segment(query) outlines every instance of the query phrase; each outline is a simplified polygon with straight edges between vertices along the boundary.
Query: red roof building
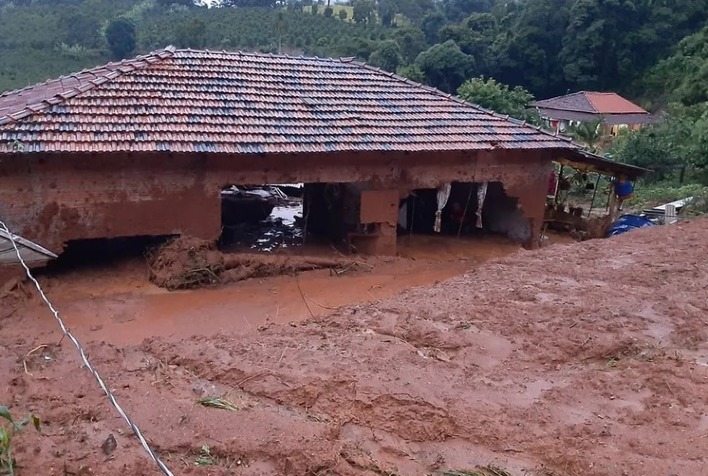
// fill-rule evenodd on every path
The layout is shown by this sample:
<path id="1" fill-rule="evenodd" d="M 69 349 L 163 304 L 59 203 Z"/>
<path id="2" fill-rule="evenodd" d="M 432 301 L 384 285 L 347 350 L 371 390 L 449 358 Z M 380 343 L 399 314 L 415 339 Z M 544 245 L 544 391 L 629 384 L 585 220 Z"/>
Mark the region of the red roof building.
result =
<path id="1" fill-rule="evenodd" d="M 554 129 L 562 131 L 569 123 L 576 122 L 594 121 L 601 118 L 606 126 L 636 126 L 652 122 L 651 114 L 639 106 L 622 97 L 615 93 L 609 92 L 590 92 L 582 91 L 579 92 L 534 102 L 532 105 L 538 109 L 542 117 L 555 125 Z"/>
<path id="2" fill-rule="evenodd" d="M 219 191 L 227 184 L 304 183 L 364 183 L 371 189 L 388 192 L 392 203 L 414 188 L 438 188 L 442 183 L 500 181 L 509 195 L 517 198 L 531 224 L 529 243 L 534 242 L 542 219 L 549 164 L 577 148 L 571 142 L 507 117 L 473 106 L 452 96 L 383 71 L 349 60 L 169 49 L 114 63 L 0 95 L 0 216 L 20 234 L 58 252 L 67 241 L 77 239 L 187 233 L 212 239 L 220 234 Z M 380 216 L 377 223 L 387 224 L 387 252 L 395 248 L 395 218 Z"/>

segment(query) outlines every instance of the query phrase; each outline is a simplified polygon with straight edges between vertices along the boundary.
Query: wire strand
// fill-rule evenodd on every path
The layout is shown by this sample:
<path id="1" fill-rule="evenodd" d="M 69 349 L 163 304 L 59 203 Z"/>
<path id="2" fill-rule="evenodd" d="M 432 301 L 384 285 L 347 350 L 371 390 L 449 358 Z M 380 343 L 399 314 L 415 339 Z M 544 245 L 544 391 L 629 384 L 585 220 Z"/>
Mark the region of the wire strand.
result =
<path id="1" fill-rule="evenodd" d="M 173 476 L 173 474 L 150 447 L 140 430 L 119 404 L 117 400 L 104 381 L 96 369 L 91 365 L 83 348 L 78 340 L 70 331 L 66 326 L 59 314 L 44 292 L 39 283 L 32 274 L 28 266 L 22 256 L 15 240 L 17 236 L 12 233 L 4 222 L 0 219 L 0 226 L 7 233 L 19 261 L 23 267 L 28 278 L 32 281 L 40 296 L 51 312 L 59 325 L 64 335 L 69 338 L 79 352 L 82 361 L 84 365 L 97 381 L 99 385 L 108 398 L 110 402 L 121 416 L 126 422 L 152 460 L 165 475 L 169 476 Z"/>

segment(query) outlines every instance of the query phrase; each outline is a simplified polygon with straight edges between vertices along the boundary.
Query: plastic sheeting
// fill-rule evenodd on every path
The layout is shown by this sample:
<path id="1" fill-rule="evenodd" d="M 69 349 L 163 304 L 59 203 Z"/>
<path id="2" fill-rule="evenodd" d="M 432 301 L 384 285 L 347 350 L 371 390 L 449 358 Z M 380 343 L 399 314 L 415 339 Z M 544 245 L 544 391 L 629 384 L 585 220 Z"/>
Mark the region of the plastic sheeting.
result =
<path id="1" fill-rule="evenodd" d="M 435 216 L 434 232 L 441 233 L 442 211 L 448 201 L 450 195 L 451 189 L 451 183 L 447 183 L 438 188 L 437 193 L 437 210 Z"/>

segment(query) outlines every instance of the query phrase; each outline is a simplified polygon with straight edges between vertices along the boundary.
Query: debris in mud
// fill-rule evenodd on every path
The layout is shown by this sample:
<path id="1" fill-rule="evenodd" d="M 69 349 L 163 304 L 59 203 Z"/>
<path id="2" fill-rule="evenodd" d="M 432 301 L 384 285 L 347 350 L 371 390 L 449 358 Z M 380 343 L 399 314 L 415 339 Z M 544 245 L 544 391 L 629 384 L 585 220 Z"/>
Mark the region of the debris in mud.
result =
<path id="1" fill-rule="evenodd" d="M 112 433 L 109 436 L 104 442 L 101 446 L 101 448 L 104 454 L 108 456 L 117 448 L 117 443 L 115 438 Z"/>
<path id="2" fill-rule="evenodd" d="M 251 278 L 281 275 L 292 275 L 302 271 L 331 268 L 338 276 L 348 271 L 358 269 L 361 263 L 345 259 L 334 259 L 318 257 L 309 257 L 277 255 L 241 254 L 225 254 L 218 250 L 213 242 L 190 237 L 178 237 L 148 253 L 149 278 L 154 284 L 172 290 L 196 288 L 222 283 L 239 281 Z"/>
<path id="3" fill-rule="evenodd" d="M 483 467 L 479 466 L 472 470 L 448 470 L 437 473 L 443 476 L 512 476 L 509 472 L 494 466 L 487 466 Z"/>
<path id="4" fill-rule="evenodd" d="M 231 411 L 238 411 L 239 409 L 237 406 L 228 400 L 218 397 L 206 397 L 198 400 L 198 403 L 203 406 L 213 408 Z"/>
<path id="5" fill-rule="evenodd" d="M 29 297 L 31 294 L 24 284 L 22 279 L 18 278 L 12 278 L 0 287 L 0 302 L 4 303 L 0 310 L 0 319 L 11 316 L 15 311 L 15 306 Z"/>
<path id="6" fill-rule="evenodd" d="M 179 237 L 149 252 L 147 256 L 147 261 L 149 268 L 149 278 L 154 284 L 171 290 L 195 288 L 212 285 L 221 281 L 220 276 L 224 269 L 224 255 L 217 250 L 214 243 L 196 238 L 188 237 Z"/>

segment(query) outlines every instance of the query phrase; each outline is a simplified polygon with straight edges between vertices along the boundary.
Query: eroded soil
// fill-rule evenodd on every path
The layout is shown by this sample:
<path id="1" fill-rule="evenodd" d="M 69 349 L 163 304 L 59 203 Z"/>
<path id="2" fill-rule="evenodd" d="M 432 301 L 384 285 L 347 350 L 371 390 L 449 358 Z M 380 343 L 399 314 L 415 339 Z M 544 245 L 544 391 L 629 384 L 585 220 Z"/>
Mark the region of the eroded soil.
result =
<path id="1" fill-rule="evenodd" d="M 553 246 L 534 252 L 499 249 L 460 261 L 460 249 L 439 251 L 441 244 L 422 244 L 401 258 L 369 262 L 375 270 L 336 278 L 323 271 L 239 283 L 215 289 L 170 293 L 149 284 L 136 262 L 45 278 L 46 288 L 125 407 L 175 474 L 214 475 L 424 475 L 494 464 L 514 475 L 704 475 L 708 466 L 708 270 L 708 220 L 635 231 L 612 239 Z M 159 474 L 76 357 L 74 349 L 60 335 L 49 313 L 31 299 L 0 321 L 0 400 L 18 413 L 32 411 L 46 421 L 41 435 L 27 430 L 15 441 L 20 474 L 66 474 L 145 475 Z M 236 412 L 197 404 L 204 397 L 220 397 L 236 405 Z M 100 448 L 111 434 L 118 442 L 109 455 Z M 432 284 L 467 270 L 466 274 Z"/>

